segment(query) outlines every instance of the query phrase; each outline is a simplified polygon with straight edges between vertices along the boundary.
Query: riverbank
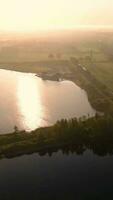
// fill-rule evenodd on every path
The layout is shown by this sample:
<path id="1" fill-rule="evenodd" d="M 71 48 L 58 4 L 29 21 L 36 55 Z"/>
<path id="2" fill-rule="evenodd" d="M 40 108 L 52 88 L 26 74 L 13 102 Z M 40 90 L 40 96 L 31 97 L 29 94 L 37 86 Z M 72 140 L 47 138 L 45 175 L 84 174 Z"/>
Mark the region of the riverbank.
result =
<path id="1" fill-rule="evenodd" d="M 95 154 L 104 156 L 105 155 L 109 154 L 113 154 L 113 118 L 110 116 L 100 116 L 96 115 L 95 117 L 89 118 L 86 119 L 85 117 L 81 119 L 77 120 L 75 117 L 75 119 L 65 120 L 58 121 L 55 125 L 50 127 L 40 128 L 36 130 L 29 133 L 28 133 L 24 131 L 16 131 L 10 134 L 2 135 L 0 135 L 0 158 L 10 158 L 18 156 L 25 154 L 30 154 L 36 152 L 37 152 L 41 155 L 43 155 L 47 153 L 51 156 L 53 152 L 55 152 L 61 149 L 64 153 L 75 152 L 78 154 L 83 154 L 86 149 L 88 149 L 92 150 Z"/>

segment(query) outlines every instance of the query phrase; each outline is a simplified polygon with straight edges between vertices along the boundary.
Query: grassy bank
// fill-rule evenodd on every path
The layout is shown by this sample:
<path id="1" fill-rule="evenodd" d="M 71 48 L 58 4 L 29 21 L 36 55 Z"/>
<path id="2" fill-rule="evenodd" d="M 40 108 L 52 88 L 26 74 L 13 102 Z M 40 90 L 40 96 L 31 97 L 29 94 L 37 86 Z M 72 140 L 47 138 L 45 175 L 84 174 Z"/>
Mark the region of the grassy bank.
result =
<path id="1" fill-rule="evenodd" d="M 71 152 L 75 152 L 79 154 L 82 154 L 86 149 L 90 149 L 95 153 L 99 155 L 113 154 L 113 118 L 110 116 L 99 116 L 97 115 L 94 117 L 86 119 L 85 117 L 81 119 L 77 120 L 78 119 L 64 120 L 58 121 L 54 126 L 43 128 L 38 129 L 29 133 L 23 131 L 19 132 L 15 132 L 10 134 L 4 135 L 0 135 L 0 157 L 2 158 L 6 157 L 8 158 L 17 156 L 25 154 L 30 154 L 34 152 L 39 152 L 41 156 L 42 155 L 49 153 L 50 155 L 54 152 L 60 149 L 65 153 Z"/>

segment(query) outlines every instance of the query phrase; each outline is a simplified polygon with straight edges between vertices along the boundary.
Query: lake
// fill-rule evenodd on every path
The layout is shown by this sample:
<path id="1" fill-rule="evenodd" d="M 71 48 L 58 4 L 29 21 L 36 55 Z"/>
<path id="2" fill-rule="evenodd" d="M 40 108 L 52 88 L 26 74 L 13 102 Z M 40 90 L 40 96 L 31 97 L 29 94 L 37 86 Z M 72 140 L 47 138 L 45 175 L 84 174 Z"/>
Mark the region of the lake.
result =
<path id="1" fill-rule="evenodd" d="M 15 125 L 21 130 L 31 131 L 39 127 L 49 126 L 54 124 L 58 120 L 64 118 L 80 117 L 86 115 L 92 116 L 95 114 L 95 110 L 91 106 L 88 99 L 86 92 L 75 84 L 73 82 L 65 80 L 60 82 L 43 80 L 34 74 L 24 73 L 5 70 L 0 69 L 0 133 L 8 133 L 13 131 Z"/>
<path id="2" fill-rule="evenodd" d="M 47 154 L 43 156 L 39 156 L 38 154 L 26 155 L 19 157 L 11 159 L 4 159 L 0 161 L 0 200 L 26 200 L 30 199 L 37 200 L 52 200 L 50 199 L 59 200 L 98 200 L 103 199 L 112 200 L 113 198 L 113 156 L 109 156 L 101 157 L 94 155 L 91 151 L 87 150 L 83 155 L 78 155 L 75 153 L 71 153 L 68 155 L 64 154 L 60 151 L 53 153 L 51 157 Z"/>

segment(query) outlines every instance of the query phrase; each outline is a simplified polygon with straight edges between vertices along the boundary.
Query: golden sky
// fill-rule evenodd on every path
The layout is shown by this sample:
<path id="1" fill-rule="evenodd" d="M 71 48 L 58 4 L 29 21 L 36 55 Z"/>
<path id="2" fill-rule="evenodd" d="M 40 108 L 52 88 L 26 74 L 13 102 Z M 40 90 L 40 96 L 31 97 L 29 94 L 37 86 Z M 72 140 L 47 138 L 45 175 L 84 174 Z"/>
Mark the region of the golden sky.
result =
<path id="1" fill-rule="evenodd" d="M 83 26 L 88 26 L 86 27 L 93 26 L 109 26 L 107 27 L 113 26 L 113 0 L 0 0 L 0 31 L 17 31 L 22 32 L 26 31 L 29 32 L 41 30 L 56 29 L 70 29 Z"/>

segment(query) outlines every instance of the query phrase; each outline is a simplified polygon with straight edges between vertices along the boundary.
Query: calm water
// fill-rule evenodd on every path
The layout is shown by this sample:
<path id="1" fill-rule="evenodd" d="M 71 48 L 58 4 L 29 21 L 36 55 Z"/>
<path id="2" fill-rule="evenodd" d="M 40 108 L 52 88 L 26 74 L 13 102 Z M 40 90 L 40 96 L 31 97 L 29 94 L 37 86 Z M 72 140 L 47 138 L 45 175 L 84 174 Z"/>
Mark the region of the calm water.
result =
<path id="1" fill-rule="evenodd" d="M 41 157 L 37 154 L 34 154 L 11 159 L 4 159 L 0 161 L 0 200 L 26 200 L 30 199 L 35 200 L 88 200 L 113 200 L 113 156 L 100 157 L 88 151 L 85 152 L 84 155 L 75 155 L 77 154 L 64 155 L 59 151 L 58 153 L 54 153 L 51 158 L 47 155 Z"/>
<path id="2" fill-rule="evenodd" d="M 91 106 L 88 100 L 86 92 L 78 87 L 73 82 L 69 81 L 56 82 L 52 81 L 44 81 L 40 78 L 36 77 L 34 74 L 22 73 L 5 70 L 0 70 L 0 133 L 5 133 L 13 131 L 15 124 L 19 129 L 32 130 L 38 127 L 51 125 L 55 123 L 58 119 L 65 118 L 79 117 L 83 115 L 88 115 L 86 114 L 94 115 L 95 113 L 94 109 Z"/>

